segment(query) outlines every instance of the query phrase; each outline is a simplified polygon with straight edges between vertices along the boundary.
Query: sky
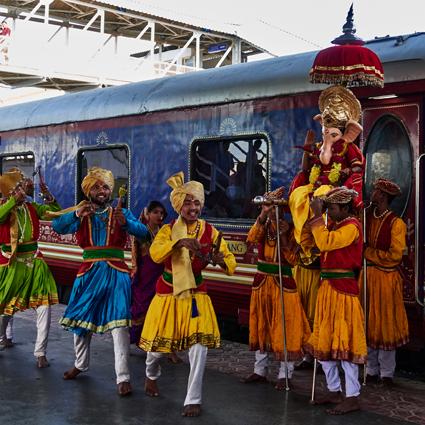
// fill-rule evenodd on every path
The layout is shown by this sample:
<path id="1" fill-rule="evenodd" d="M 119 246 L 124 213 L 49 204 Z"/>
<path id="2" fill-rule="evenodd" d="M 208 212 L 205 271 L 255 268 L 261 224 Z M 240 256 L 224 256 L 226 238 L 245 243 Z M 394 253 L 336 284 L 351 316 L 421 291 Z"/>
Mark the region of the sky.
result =
<path id="1" fill-rule="evenodd" d="M 211 2 L 196 0 L 147 0 L 142 3 L 157 11 L 159 16 L 173 17 L 177 20 L 192 22 L 204 22 L 205 26 L 213 29 L 225 27 L 228 32 L 233 32 L 277 56 L 322 49 L 329 46 L 331 41 L 342 33 L 342 28 L 352 0 L 262 0 L 258 1 L 246 0 L 215 0 Z M 425 32 L 425 0 L 354 0 L 354 21 L 358 36 L 366 40 L 379 36 L 408 34 L 415 32 Z M 0 105 L 9 103 L 8 99 L 12 96 L 19 97 L 19 93 L 23 92 L 21 101 L 31 100 L 27 95 L 32 89 L 18 89 L 10 90 L 0 89 Z M 143 0 L 129 0 L 137 3 Z M 30 37 L 35 37 L 33 32 Z"/>
<path id="2" fill-rule="evenodd" d="M 262 0 L 258 1 L 246 0 L 215 0 L 211 2 L 204 2 L 197 0 L 155 0 L 156 7 L 171 12 L 177 9 L 177 2 L 179 16 L 203 18 L 208 23 L 227 23 L 240 35 L 276 54 L 281 55 L 319 49 L 330 45 L 330 41 L 341 34 L 347 13 L 352 2 L 351 0 Z M 365 39 L 370 39 L 376 36 L 397 35 L 425 31 L 425 0 L 354 0 L 354 22 L 357 29 L 357 35 Z"/>

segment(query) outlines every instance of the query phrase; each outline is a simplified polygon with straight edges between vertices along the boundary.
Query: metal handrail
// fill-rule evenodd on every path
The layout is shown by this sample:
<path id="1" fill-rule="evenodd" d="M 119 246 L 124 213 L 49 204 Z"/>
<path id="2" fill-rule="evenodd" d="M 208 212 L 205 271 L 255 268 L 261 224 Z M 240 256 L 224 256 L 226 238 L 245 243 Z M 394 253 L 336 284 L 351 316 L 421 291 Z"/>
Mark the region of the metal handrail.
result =
<path id="1" fill-rule="evenodd" d="M 424 302 L 419 299 L 419 260 L 420 240 L 421 240 L 419 231 L 420 229 L 419 223 L 421 210 L 419 205 L 421 200 L 420 187 L 421 171 L 420 169 L 421 161 L 425 156 L 425 154 L 421 154 L 416 161 L 416 170 L 415 193 L 415 297 L 417 303 L 424 307 Z"/>

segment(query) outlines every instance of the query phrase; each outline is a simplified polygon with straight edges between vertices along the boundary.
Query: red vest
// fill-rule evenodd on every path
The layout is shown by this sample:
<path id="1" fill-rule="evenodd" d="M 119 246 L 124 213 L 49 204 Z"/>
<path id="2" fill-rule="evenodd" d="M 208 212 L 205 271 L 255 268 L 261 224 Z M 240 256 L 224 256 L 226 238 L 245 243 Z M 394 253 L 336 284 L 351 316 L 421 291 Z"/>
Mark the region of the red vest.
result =
<path id="1" fill-rule="evenodd" d="M 29 216 L 31 224 L 32 231 L 31 236 L 31 241 L 36 242 L 39 237 L 39 218 L 36 210 L 31 203 L 25 202 L 26 207 L 28 208 Z M 4 222 L 0 224 L 0 246 L 4 244 L 6 245 L 10 245 L 11 238 L 10 237 L 10 214 Z M 4 266 L 9 264 L 9 259 L 3 256 L 0 251 L 0 266 Z M 37 257 L 42 257 L 41 252 L 37 252 Z M 28 243 L 29 241 L 25 242 Z"/>
<path id="2" fill-rule="evenodd" d="M 358 239 L 348 246 L 340 249 L 321 253 L 321 269 L 343 269 L 353 271 L 356 277 L 352 278 L 326 278 L 335 290 L 352 295 L 359 295 L 358 276 L 362 266 L 363 235 L 362 237 L 361 223 L 356 218 L 351 217 L 336 225 L 330 230 L 335 230 L 348 224 L 353 224 L 357 227 L 359 234 Z"/>
<path id="3" fill-rule="evenodd" d="M 213 241 L 212 237 L 213 233 L 213 227 L 205 221 L 205 225 L 204 230 L 199 240 L 200 243 L 205 246 L 201 248 L 201 253 L 205 256 L 209 255 Z M 172 283 L 167 282 L 162 275 L 158 278 L 156 285 L 156 294 L 173 294 L 173 288 Z M 199 279 L 202 271 L 208 264 L 208 262 L 202 260 L 201 258 L 194 256 L 192 260 L 192 269 L 195 279 Z M 172 266 L 171 255 L 164 261 L 165 267 L 165 272 L 172 273 Z M 207 292 L 207 285 L 203 280 L 193 292 Z M 172 228 L 175 222 L 174 220 L 168 225 Z"/>
<path id="4" fill-rule="evenodd" d="M 392 211 L 389 211 L 383 219 L 377 235 L 376 234 L 374 239 L 371 234 L 371 226 L 367 226 L 367 245 L 379 250 L 388 251 L 391 245 L 391 232 L 392 226 L 397 217 Z M 371 223 L 373 211 L 369 211 L 367 215 L 367 223 Z"/>
<path id="5" fill-rule="evenodd" d="M 106 231 L 107 233 L 105 246 L 99 247 L 99 251 L 106 248 L 111 248 L 123 250 L 126 244 L 127 234 L 118 223 L 113 219 L 113 226 L 112 223 L 113 208 L 110 208 L 108 214 L 108 227 Z M 83 217 L 79 228 L 76 233 L 76 238 L 79 245 L 82 249 L 91 248 L 96 249 L 96 247 L 93 243 L 92 238 L 91 217 Z M 120 271 L 129 273 L 130 271 L 124 260 L 109 260 L 105 258 L 109 266 Z M 78 271 L 77 276 L 80 276 L 87 272 L 93 266 L 93 262 L 83 262 Z"/>

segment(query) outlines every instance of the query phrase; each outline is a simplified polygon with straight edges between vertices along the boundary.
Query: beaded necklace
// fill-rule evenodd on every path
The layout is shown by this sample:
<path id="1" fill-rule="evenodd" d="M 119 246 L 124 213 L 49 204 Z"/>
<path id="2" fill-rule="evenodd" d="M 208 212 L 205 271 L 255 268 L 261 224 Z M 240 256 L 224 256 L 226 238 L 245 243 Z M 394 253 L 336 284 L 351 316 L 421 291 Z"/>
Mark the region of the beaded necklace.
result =
<path id="1" fill-rule="evenodd" d="M 381 214 L 377 215 L 376 216 L 376 212 L 377 208 L 375 207 L 373 211 L 373 215 L 375 219 L 379 219 L 383 217 L 388 211 L 388 209 L 384 210 Z"/>
<path id="2" fill-rule="evenodd" d="M 200 228 L 200 222 L 198 219 L 197 222 L 195 229 L 191 231 L 187 230 L 187 234 L 191 236 L 194 235 L 198 235 Z M 197 236 L 196 237 L 197 239 Z"/>
<path id="3" fill-rule="evenodd" d="M 25 204 L 23 205 L 18 207 L 19 212 L 20 211 L 23 211 L 24 217 L 24 221 L 23 225 L 21 225 L 21 221 L 19 215 L 18 213 L 17 215 L 17 222 L 20 234 L 19 241 L 19 243 L 22 243 L 24 240 L 24 234 L 27 223 L 27 210 Z"/>

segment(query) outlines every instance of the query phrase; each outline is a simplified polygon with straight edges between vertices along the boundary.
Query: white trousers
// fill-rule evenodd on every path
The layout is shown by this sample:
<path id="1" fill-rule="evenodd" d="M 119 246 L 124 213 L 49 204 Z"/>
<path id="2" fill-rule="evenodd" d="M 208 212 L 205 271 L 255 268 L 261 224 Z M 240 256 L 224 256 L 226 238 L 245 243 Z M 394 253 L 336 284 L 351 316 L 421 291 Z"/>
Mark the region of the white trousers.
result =
<path id="1" fill-rule="evenodd" d="M 360 384 L 358 378 L 358 365 L 347 361 L 341 361 L 341 365 L 344 371 L 345 377 L 346 397 L 354 397 L 360 395 Z M 338 365 L 339 361 L 320 361 L 320 365 L 321 364 L 326 377 L 327 387 L 330 392 L 336 392 L 341 391 L 341 383 L 339 375 Z"/>
<path id="2" fill-rule="evenodd" d="M 111 332 L 113 340 L 115 364 L 116 380 L 117 384 L 124 382 L 130 382 L 129 361 L 130 343 L 129 330 L 125 327 L 120 327 L 118 328 L 114 328 Z M 92 333 L 89 333 L 84 336 L 79 336 L 74 334 L 74 347 L 76 359 L 74 365 L 76 368 L 83 372 L 87 371 L 89 367 L 90 357 L 90 346 L 92 335 Z"/>
<path id="3" fill-rule="evenodd" d="M 6 338 L 13 341 L 13 317 L 10 318 L 12 319 L 10 319 L 6 329 Z"/>
<path id="4" fill-rule="evenodd" d="M 189 354 L 190 372 L 188 381 L 186 399 L 185 397 L 184 406 L 194 404 L 202 404 L 202 384 L 205 367 L 208 348 L 200 344 L 195 344 L 189 348 Z M 166 354 L 164 353 L 152 352 L 148 352 L 146 362 L 146 377 L 152 380 L 157 380 L 161 375 L 161 367 L 159 363 L 160 358 Z"/>
<path id="5" fill-rule="evenodd" d="M 266 377 L 267 375 L 268 359 L 269 353 L 261 353 L 259 349 L 255 353 L 254 373 L 261 376 Z M 278 379 L 286 379 L 286 371 L 285 362 L 281 360 L 278 375 Z M 287 364 L 288 375 L 288 379 L 291 379 L 293 374 L 295 362 L 289 361 Z"/>
<path id="6" fill-rule="evenodd" d="M 36 357 L 45 356 L 46 354 L 48 342 L 48 338 L 51 320 L 51 305 L 43 305 L 36 308 L 37 320 L 36 324 L 37 328 L 37 334 L 34 351 L 34 356 Z M 13 317 L 11 316 L 2 315 L 0 323 L 0 344 L 4 344 L 6 340 L 11 334 L 13 338 L 13 333 L 7 333 L 12 332 L 11 328 L 9 331 L 7 329 L 12 326 Z"/>
<path id="7" fill-rule="evenodd" d="M 51 305 L 43 305 L 36 308 L 37 318 L 37 336 L 34 351 L 34 357 L 46 356 L 47 347 L 48 343 L 48 337 L 50 328 L 51 318 Z"/>
<path id="8" fill-rule="evenodd" d="M 393 378 L 395 370 L 396 364 L 396 350 L 387 351 L 378 349 L 380 350 L 373 349 L 368 347 L 367 374 L 373 376 L 378 376 L 378 375 L 382 378 Z"/>

